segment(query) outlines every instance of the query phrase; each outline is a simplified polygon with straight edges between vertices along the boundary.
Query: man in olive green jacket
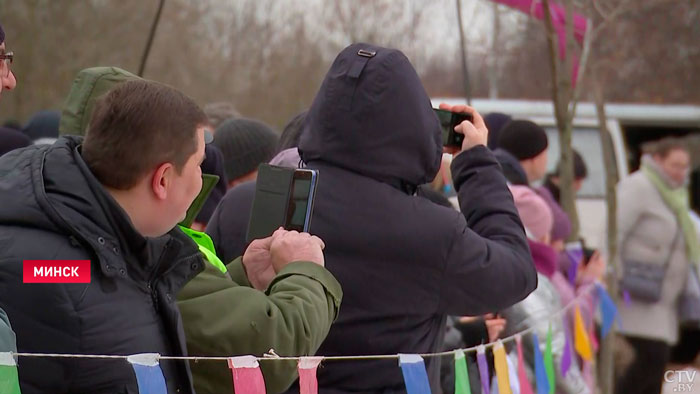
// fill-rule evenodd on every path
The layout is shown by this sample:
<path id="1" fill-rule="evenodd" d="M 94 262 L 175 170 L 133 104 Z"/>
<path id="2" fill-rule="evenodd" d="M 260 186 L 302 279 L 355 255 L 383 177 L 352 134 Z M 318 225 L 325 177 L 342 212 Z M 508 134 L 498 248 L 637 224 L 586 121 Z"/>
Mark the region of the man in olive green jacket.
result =
<path id="1" fill-rule="evenodd" d="M 192 356 L 228 356 L 252 354 L 260 356 L 272 348 L 279 356 L 313 355 L 324 340 L 338 313 L 342 295 L 341 286 L 322 263 L 289 259 L 292 263 L 282 264 L 272 256 L 263 256 L 270 247 L 271 238 L 253 241 L 242 258 L 237 259 L 227 265 L 224 272 L 214 264 L 208 264 L 205 270 L 189 282 L 178 296 L 178 305 L 183 318 L 188 350 Z M 199 361 L 191 364 L 197 394 L 232 392 L 232 375 L 225 361 Z M 262 360 L 261 367 L 268 393 L 279 393 L 287 389 L 297 377 L 296 361 Z M 259 262 L 272 260 L 270 264 Z"/>
<path id="2" fill-rule="evenodd" d="M 338 313 L 342 297 L 341 284 L 324 268 L 322 255 L 314 259 L 270 256 L 271 238 L 253 241 L 243 256 L 224 266 L 217 258 L 211 241 L 206 234 L 183 229 L 197 243 L 208 261 L 205 270 L 189 282 L 177 297 L 186 337 L 188 353 L 194 356 L 233 356 L 251 354 L 259 356 L 272 349 L 281 356 L 313 355 L 325 338 Z M 60 134 L 85 135 L 95 99 L 119 83 L 139 77 L 115 67 L 97 67 L 81 71 L 75 79 L 63 108 L 59 130 Z M 195 388 L 198 394 L 232 392 L 232 377 L 226 361 L 200 361 L 191 363 Z M 261 366 L 268 394 L 285 391 L 297 377 L 296 363 L 292 361 L 261 361 Z M 308 256 L 301 250 L 299 256 Z"/>

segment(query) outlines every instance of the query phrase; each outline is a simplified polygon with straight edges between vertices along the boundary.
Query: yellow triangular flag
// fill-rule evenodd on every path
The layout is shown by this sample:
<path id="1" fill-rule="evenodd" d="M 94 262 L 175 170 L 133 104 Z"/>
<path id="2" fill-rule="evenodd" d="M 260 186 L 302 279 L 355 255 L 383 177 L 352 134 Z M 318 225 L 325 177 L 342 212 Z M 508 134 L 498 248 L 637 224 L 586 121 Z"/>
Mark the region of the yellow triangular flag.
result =
<path id="1" fill-rule="evenodd" d="M 584 360 L 588 361 L 592 361 L 593 358 L 591 346 L 583 320 L 580 310 L 577 304 L 575 311 L 575 348 L 577 352 Z"/>
<path id="2" fill-rule="evenodd" d="M 498 385 L 498 390 L 499 394 L 512 394 L 511 388 L 509 380 L 509 374 L 505 351 L 504 347 L 500 340 L 495 345 L 493 350 L 494 358 L 494 363 L 497 377 Z"/>

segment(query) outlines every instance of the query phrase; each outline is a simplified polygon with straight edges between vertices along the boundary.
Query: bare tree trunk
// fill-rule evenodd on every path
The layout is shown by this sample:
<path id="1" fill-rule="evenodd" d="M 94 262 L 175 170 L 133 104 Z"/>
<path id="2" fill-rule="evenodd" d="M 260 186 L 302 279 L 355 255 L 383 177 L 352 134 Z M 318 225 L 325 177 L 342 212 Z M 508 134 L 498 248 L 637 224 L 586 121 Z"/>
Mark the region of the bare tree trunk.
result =
<path id="1" fill-rule="evenodd" d="M 544 18 L 550 55 L 550 62 L 552 70 L 552 93 L 555 116 L 559 133 L 560 157 L 560 171 L 559 175 L 560 197 L 561 206 L 568 215 L 572 225 L 571 241 L 577 239 L 579 231 L 579 222 L 575 202 L 575 193 L 573 189 L 574 174 L 573 165 L 573 153 L 571 145 L 572 139 L 572 122 L 573 118 L 569 113 L 569 104 L 572 98 L 572 84 L 571 77 L 573 50 L 573 5 L 570 0 L 566 2 L 566 16 L 567 20 L 566 29 L 567 48 L 563 65 L 559 58 L 555 34 L 548 0 L 543 0 Z"/>
<path id="2" fill-rule="evenodd" d="M 158 8 L 151 27 L 146 45 L 141 60 L 138 72 L 138 76 L 142 77 L 145 70 L 145 66 L 147 61 L 157 28 L 162 12 L 164 6 L 165 0 L 160 0 Z"/>
<path id="3" fill-rule="evenodd" d="M 499 57 L 499 52 L 500 20 L 499 4 L 494 2 L 492 5 L 493 10 L 493 30 L 491 52 L 489 55 L 488 67 L 489 87 L 489 98 L 493 99 L 497 99 L 499 95 L 498 87 L 499 69 L 497 66 L 497 60 Z"/>
<path id="4" fill-rule="evenodd" d="M 607 219 L 607 245 L 609 258 L 608 265 L 611 269 L 607 281 L 608 290 L 616 304 L 618 300 L 617 278 L 618 274 L 617 269 L 618 265 L 617 258 L 617 205 L 616 188 L 619 178 L 611 134 L 607 128 L 603 88 L 598 81 L 595 86 L 595 102 L 599 125 L 600 137 L 605 168 Z M 609 335 L 602 341 L 601 352 L 601 360 L 599 368 L 599 384 L 604 394 L 612 394 L 614 390 L 614 335 Z M 614 325 L 611 334 L 615 331 Z"/>
<path id="5" fill-rule="evenodd" d="M 461 55 L 461 59 L 465 97 L 468 105 L 471 105 L 471 91 L 468 68 L 467 59 L 467 52 L 464 34 L 462 19 L 461 6 L 461 0 L 455 0 L 456 2 L 458 24 L 459 32 Z"/>

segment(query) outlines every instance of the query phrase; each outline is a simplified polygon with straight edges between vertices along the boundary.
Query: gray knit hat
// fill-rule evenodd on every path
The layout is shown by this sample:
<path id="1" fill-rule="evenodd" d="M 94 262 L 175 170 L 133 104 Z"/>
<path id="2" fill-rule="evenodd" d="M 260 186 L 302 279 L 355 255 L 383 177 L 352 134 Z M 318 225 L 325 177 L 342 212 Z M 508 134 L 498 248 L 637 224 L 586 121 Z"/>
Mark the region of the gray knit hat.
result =
<path id="1" fill-rule="evenodd" d="M 278 138 L 278 134 L 265 124 L 255 120 L 243 118 L 229 119 L 222 123 L 215 131 L 213 144 L 220 149 L 224 157 L 224 168 L 227 179 L 231 181 L 254 171 L 262 163 L 266 163 L 275 155 Z"/>

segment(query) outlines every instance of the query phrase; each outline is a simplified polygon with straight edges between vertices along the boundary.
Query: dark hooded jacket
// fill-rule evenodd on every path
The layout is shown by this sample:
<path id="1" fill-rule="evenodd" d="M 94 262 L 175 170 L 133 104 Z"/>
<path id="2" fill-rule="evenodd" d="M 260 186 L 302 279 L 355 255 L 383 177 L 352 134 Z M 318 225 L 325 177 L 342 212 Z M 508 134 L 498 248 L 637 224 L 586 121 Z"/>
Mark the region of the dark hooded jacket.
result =
<path id="1" fill-rule="evenodd" d="M 430 182 L 438 171 L 442 153 L 440 126 L 419 78 L 409 61 L 400 51 L 363 44 L 353 44 L 341 52 L 332 65 L 308 113 L 299 146 L 301 156 L 308 167 L 320 171 L 310 232 L 324 239 L 326 266 L 340 282 L 344 291 L 343 305 L 328 337 L 318 351 L 318 355 L 348 355 L 422 353 L 436 351 L 440 345 L 446 315 L 476 315 L 500 310 L 522 300 L 537 286 L 536 273 L 518 214 L 497 161 L 486 147 L 478 146 L 455 157 L 451 166 L 462 213 L 415 195 L 416 185 Z M 360 392 L 369 393 L 406 392 L 401 372 L 395 360 L 328 361 L 318 371 L 320 393 Z M 425 359 L 434 385 L 439 380 L 430 359 Z M 358 55 L 360 49 L 377 52 L 372 58 Z"/>
<path id="2" fill-rule="evenodd" d="M 0 297 L 0 306 L 10 317 L 17 336 L 17 349 L 21 352 L 125 355 L 148 352 L 179 356 L 186 355 L 185 339 L 175 297 L 181 287 L 204 269 L 204 263 L 195 243 L 177 229 L 159 238 L 145 238 L 136 231 L 127 215 L 91 173 L 79 152 L 80 137 L 63 137 L 52 146 L 30 147 L 14 151 L 0 158 Z M 134 371 L 125 360 L 68 359 L 56 358 L 21 358 L 18 364 L 22 393 L 138 393 Z M 23 260 L 91 260 L 91 282 L 84 284 L 23 284 Z M 187 362 L 161 360 L 161 365 L 170 393 L 193 393 L 190 370 Z"/>

